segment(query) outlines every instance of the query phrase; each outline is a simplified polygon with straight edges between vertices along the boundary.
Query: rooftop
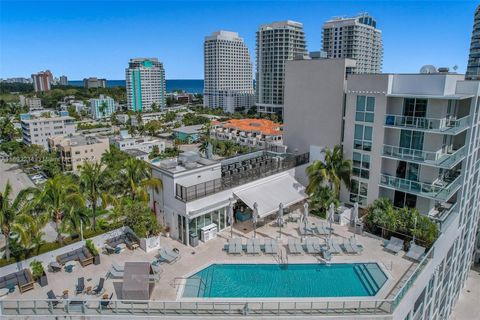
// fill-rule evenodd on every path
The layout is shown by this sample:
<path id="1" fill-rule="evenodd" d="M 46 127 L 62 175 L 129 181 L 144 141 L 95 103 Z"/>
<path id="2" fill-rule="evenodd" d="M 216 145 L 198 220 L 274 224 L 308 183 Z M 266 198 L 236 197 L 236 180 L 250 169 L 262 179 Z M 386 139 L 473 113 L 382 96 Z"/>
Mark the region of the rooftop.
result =
<path id="1" fill-rule="evenodd" d="M 214 125 L 220 126 L 224 128 L 230 128 L 241 131 L 248 132 L 260 133 L 264 135 L 282 135 L 283 131 L 280 129 L 284 125 L 272 121 L 267 119 L 231 119 L 224 122 L 214 121 L 211 123 Z"/>
<path id="2" fill-rule="evenodd" d="M 199 132 L 203 127 L 205 125 L 199 125 L 184 126 L 177 128 L 173 129 L 173 132 L 178 132 L 188 134 L 195 134 Z"/>

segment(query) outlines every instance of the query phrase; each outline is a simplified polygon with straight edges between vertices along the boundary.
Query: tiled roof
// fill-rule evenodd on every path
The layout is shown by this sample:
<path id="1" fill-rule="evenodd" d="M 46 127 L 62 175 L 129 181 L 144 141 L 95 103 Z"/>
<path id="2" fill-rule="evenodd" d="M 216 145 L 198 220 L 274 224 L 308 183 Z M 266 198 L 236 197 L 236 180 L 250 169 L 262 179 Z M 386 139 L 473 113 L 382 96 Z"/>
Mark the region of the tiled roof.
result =
<path id="1" fill-rule="evenodd" d="M 246 132 L 250 132 L 261 133 L 265 135 L 282 135 L 283 131 L 281 130 L 282 124 L 276 123 L 270 120 L 266 119 L 231 119 L 224 122 L 212 121 L 212 124 L 228 128 Z"/>

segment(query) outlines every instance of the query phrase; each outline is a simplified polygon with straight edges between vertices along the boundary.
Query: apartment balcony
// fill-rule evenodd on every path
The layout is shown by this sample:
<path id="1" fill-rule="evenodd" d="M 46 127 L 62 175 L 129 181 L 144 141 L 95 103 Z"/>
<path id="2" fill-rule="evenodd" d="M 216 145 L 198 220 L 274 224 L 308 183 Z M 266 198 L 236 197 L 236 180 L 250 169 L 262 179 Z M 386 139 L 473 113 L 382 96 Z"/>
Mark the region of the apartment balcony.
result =
<path id="1" fill-rule="evenodd" d="M 429 218 L 436 222 L 439 228 L 440 232 L 444 232 L 447 229 L 456 213 L 458 213 L 459 207 L 457 202 L 453 203 L 445 203 L 435 208 L 428 214 Z"/>
<path id="2" fill-rule="evenodd" d="M 399 146 L 384 145 L 382 155 L 386 158 L 411 162 L 418 163 L 424 165 L 447 169 L 451 169 L 464 159 L 466 155 L 466 147 L 464 146 L 457 150 L 453 150 L 452 152 L 446 152 L 441 149 L 435 152 L 407 148 L 397 147 Z"/>
<path id="3" fill-rule="evenodd" d="M 462 118 L 458 119 L 454 117 L 436 118 L 415 117 L 398 115 L 388 114 L 385 117 L 385 127 L 400 129 L 405 129 L 444 134 L 455 135 L 464 131 L 469 127 L 470 120 L 470 116 L 466 116 Z"/>
<path id="4" fill-rule="evenodd" d="M 380 186 L 387 188 L 404 192 L 438 201 L 445 202 L 451 198 L 453 194 L 460 189 L 463 180 L 461 175 L 459 175 L 454 179 L 450 180 L 444 179 L 445 180 L 438 179 L 432 183 L 427 183 L 399 178 L 386 174 L 381 174 Z"/>

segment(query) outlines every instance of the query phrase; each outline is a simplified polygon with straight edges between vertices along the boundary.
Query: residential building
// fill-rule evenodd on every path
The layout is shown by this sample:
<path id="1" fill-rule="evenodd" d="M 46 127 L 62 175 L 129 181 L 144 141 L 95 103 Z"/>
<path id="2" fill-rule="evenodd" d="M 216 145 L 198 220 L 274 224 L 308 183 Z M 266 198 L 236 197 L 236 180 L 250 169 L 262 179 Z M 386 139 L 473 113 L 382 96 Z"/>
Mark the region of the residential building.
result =
<path id="1" fill-rule="evenodd" d="M 341 190 L 341 201 L 365 207 L 380 197 L 389 198 L 395 207 L 413 207 L 436 223 L 439 230 L 439 236 L 427 257 L 408 285 L 408 291 L 390 312 L 392 319 L 447 319 L 457 299 L 471 266 L 480 211 L 480 110 L 480 81 L 465 81 L 463 75 L 444 73 L 418 74 L 351 74 L 344 83 L 345 66 L 340 66 L 333 80 L 330 72 L 322 73 L 325 78 L 322 86 L 310 86 L 310 94 L 318 99 L 318 108 L 312 108 L 303 103 L 295 104 L 295 113 L 287 114 L 285 121 L 287 142 L 295 132 L 299 132 L 299 126 L 305 129 L 305 123 L 290 120 L 296 114 L 300 117 L 313 117 L 312 121 L 318 120 L 321 125 L 309 126 L 310 141 L 300 134 L 299 141 L 317 143 L 342 143 L 345 157 L 352 160 L 353 174 L 349 190 Z M 328 135 L 332 128 L 319 121 L 324 117 L 343 128 L 340 141 L 334 139 L 320 140 L 318 136 Z M 338 91 L 325 91 L 317 97 L 319 88 L 326 87 L 327 80 L 336 82 L 345 92 L 345 100 L 340 99 Z M 305 68 L 305 61 L 294 61 L 286 68 Z M 334 62 L 327 60 L 318 61 L 326 71 Z M 287 101 L 290 94 L 288 79 L 287 84 Z M 332 107 L 328 101 L 339 103 Z M 313 69 L 316 62 L 309 61 Z"/>
<path id="2" fill-rule="evenodd" d="M 123 151 L 132 157 L 139 160 L 148 161 L 149 159 L 149 153 L 138 149 L 125 149 Z"/>
<path id="3" fill-rule="evenodd" d="M 127 101 L 128 109 L 137 112 L 142 112 L 152 110 L 152 106 L 156 105 L 162 108 L 166 107 L 165 71 L 162 63 L 156 58 L 136 58 L 130 60 L 128 68 L 126 70 L 126 79 Z"/>
<path id="4" fill-rule="evenodd" d="M 67 76 L 63 75 L 61 77 L 60 75 L 59 81 L 59 85 L 66 86 L 68 85 L 68 80 Z"/>
<path id="5" fill-rule="evenodd" d="M 29 111 L 34 111 L 43 109 L 41 101 L 41 99 L 36 97 L 26 97 L 22 95 L 19 96 L 20 104 L 23 106 L 27 106 L 29 109 Z"/>
<path id="6" fill-rule="evenodd" d="M 466 75 L 466 79 L 471 80 L 480 80 L 480 6 L 477 6 L 474 17 L 473 29 L 471 39 L 470 50 Z"/>
<path id="7" fill-rule="evenodd" d="M 214 108 L 221 108 L 226 112 L 233 113 L 238 108 L 246 108 L 247 110 L 254 105 L 254 93 L 252 73 L 252 65 L 248 48 L 236 32 L 225 31 L 220 31 L 214 32 L 209 36 L 205 37 L 204 46 L 204 85 L 203 102 L 205 107 Z"/>
<path id="8" fill-rule="evenodd" d="M 201 132 L 204 125 L 193 125 L 189 126 L 183 126 L 178 128 L 174 128 L 173 130 L 173 134 L 175 139 L 181 141 L 181 142 L 190 144 L 199 142 L 201 137 Z"/>
<path id="9" fill-rule="evenodd" d="M 84 88 L 106 88 L 107 80 L 105 79 L 99 79 L 95 77 L 90 77 L 88 78 L 84 78 L 83 81 Z"/>
<path id="10" fill-rule="evenodd" d="M 48 91 L 51 89 L 51 84 L 53 80 L 53 76 L 51 72 L 48 70 L 44 71 L 41 71 L 35 74 L 32 74 L 31 76 L 34 87 L 35 92 L 39 92 Z"/>
<path id="11" fill-rule="evenodd" d="M 258 112 L 263 113 L 272 113 L 283 114 L 284 96 L 284 81 L 285 83 L 284 71 L 285 61 L 292 60 L 298 55 L 302 55 L 306 53 L 306 43 L 302 23 L 291 21 L 282 21 L 260 26 L 256 34 L 256 53 L 257 57 L 256 84 L 256 104 Z"/>
<path id="12" fill-rule="evenodd" d="M 42 117 L 40 116 L 37 117 L 31 114 L 23 114 L 20 116 L 22 131 L 22 139 L 25 144 L 32 145 L 32 144 L 41 146 L 46 149 L 48 149 L 48 138 L 56 136 L 64 136 L 74 134 L 76 130 L 75 123 L 75 118 L 68 116 L 68 112 L 60 112 L 59 116 Z"/>
<path id="13" fill-rule="evenodd" d="M 101 119 L 110 118 L 112 114 L 116 112 L 116 107 L 114 99 L 108 96 L 102 95 L 98 96 L 100 98 L 90 99 L 90 107 L 91 107 L 90 111 L 92 118 L 96 120 Z"/>
<path id="14" fill-rule="evenodd" d="M 123 151 L 134 149 L 140 151 L 148 153 L 148 154 L 152 152 L 154 145 L 158 147 L 160 153 L 164 152 L 166 144 L 165 140 L 152 137 L 144 136 L 133 137 L 125 130 L 120 132 L 120 135 L 115 137 L 111 138 L 110 143 L 115 145 L 119 149 Z"/>
<path id="15" fill-rule="evenodd" d="M 61 160 L 62 170 L 65 171 L 69 171 L 78 172 L 81 167 L 85 162 L 100 163 L 103 153 L 109 150 L 109 142 L 108 137 L 104 136 L 69 135 L 67 136 L 57 136 L 48 138 L 48 144 L 50 152 L 58 152 Z"/>
<path id="16" fill-rule="evenodd" d="M 283 125 L 267 119 L 231 119 L 223 122 L 212 121 L 211 134 L 210 132 L 212 138 L 220 140 L 228 140 L 249 147 L 263 149 L 272 149 L 286 151 L 286 149 L 283 145 Z"/>
<path id="17" fill-rule="evenodd" d="M 23 83 L 25 84 L 32 83 L 32 79 L 20 77 L 16 77 L 14 78 L 0 79 L 0 82 L 11 83 Z"/>
<path id="18" fill-rule="evenodd" d="M 355 68 L 349 69 L 348 73 L 380 73 L 382 68 L 383 56 L 382 34 L 378 28 L 376 20 L 366 13 L 350 18 L 336 18 L 328 21 L 323 25 L 322 44 L 323 49 L 327 54 L 327 58 L 347 58 L 356 60 L 356 64 Z"/>
<path id="19" fill-rule="evenodd" d="M 218 231 L 226 229 L 229 225 L 227 215 L 227 209 L 231 202 L 234 207 L 234 211 L 238 218 L 238 212 L 242 212 L 242 216 L 251 215 L 255 201 L 258 210 L 259 220 L 276 214 L 279 204 L 283 203 L 286 210 L 294 207 L 302 202 L 306 197 L 304 189 L 293 177 L 293 169 L 308 162 L 308 155 L 294 155 L 259 151 L 219 161 L 211 160 L 200 157 L 196 152 L 188 151 L 183 153 L 177 158 L 160 161 L 156 160 L 151 161 L 152 176 L 162 180 L 164 186 L 160 190 L 152 192 L 151 205 L 159 221 L 170 228 L 170 236 L 187 245 L 192 244 L 192 238 L 201 239 L 202 228 L 213 224 Z M 264 194 L 268 189 L 268 196 L 260 196 Z"/>

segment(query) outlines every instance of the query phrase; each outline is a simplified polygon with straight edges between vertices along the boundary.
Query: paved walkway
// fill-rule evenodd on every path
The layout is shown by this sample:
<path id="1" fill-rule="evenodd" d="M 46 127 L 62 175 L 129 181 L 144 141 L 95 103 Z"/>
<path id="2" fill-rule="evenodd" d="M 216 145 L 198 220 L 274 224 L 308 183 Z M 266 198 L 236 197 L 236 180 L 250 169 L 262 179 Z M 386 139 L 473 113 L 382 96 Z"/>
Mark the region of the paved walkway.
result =
<path id="1" fill-rule="evenodd" d="M 464 287 L 461 291 L 458 302 L 457 303 L 450 318 L 452 320 L 466 320 L 479 319 L 480 309 L 480 265 L 471 269 L 469 275 L 467 279 Z"/>
<path id="2" fill-rule="evenodd" d="M 35 186 L 28 176 L 23 172 L 17 164 L 13 164 L 7 163 L 0 161 L 0 177 L 1 175 L 0 183 L 0 189 L 3 193 L 8 180 L 12 186 L 13 193 L 12 198 L 16 196 L 21 190 L 26 188 Z"/>

